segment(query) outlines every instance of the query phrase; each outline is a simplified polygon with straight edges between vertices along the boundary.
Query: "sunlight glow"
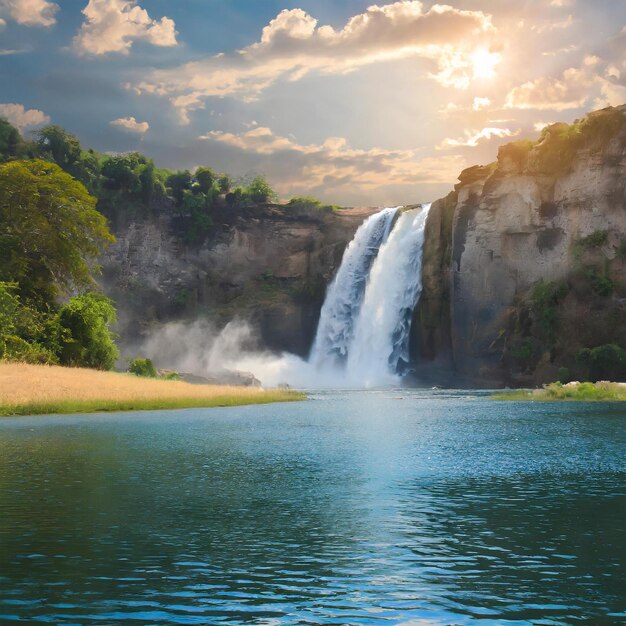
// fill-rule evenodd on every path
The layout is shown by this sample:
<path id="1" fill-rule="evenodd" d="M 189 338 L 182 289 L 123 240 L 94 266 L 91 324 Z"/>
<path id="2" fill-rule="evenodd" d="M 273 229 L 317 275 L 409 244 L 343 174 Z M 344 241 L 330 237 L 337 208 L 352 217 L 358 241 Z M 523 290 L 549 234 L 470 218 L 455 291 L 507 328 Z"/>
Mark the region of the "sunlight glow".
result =
<path id="1" fill-rule="evenodd" d="M 475 79 L 491 79 L 495 74 L 495 66 L 500 62 L 501 58 L 500 53 L 490 51 L 486 49 L 477 49 L 472 53 L 471 58 L 473 69 L 473 75 Z"/>

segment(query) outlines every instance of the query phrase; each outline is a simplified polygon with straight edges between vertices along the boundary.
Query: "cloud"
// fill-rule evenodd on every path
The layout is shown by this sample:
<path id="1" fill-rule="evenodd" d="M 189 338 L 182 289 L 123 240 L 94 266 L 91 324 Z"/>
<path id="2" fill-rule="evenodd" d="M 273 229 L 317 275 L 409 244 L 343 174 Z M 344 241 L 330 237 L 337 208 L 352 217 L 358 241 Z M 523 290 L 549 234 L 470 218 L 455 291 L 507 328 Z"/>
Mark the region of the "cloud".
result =
<path id="1" fill-rule="evenodd" d="M 181 120 L 187 124 L 189 111 L 203 108 L 205 98 L 228 96 L 250 101 L 278 80 L 298 81 L 311 72 L 327 74 L 343 74 L 378 62 L 411 57 L 425 58 L 437 64 L 439 70 L 431 76 L 445 85 L 467 86 L 473 75 L 475 64 L 471 57 L 478 47 L 484 48 L 489 36 L 495 33 L 490 16 L 480 11 L 459 10 L 447 5 L 435 5 L 425 12 L 421 1 L 402 0 L 384 6 L 372 5 L 364 13 L 352 16 L 341 29 L 337 30 L 330 26 L 319 26 L 317 20 L 301 9 L 283 10 L 262 31 L 260 41 L 234 53 L 225 53 L 170 69 L 153 71 L 146 80 L 130 86 L 138 93 L 151 93 L 168 97 L 179 112 Z"/>
<path id="2" fill-rule="evenodd" d="M 623 82 L 623 74 L 619 69 L 619 65 L 626 69 L 626 59 L 609 63 L 596 55 L 587 55 L 579 67 L 570 67 L 557 77 L 542 77 L 513 88 L 506 97 L 505 107 L 511 109 L 527 109 L 561 111 L 592 106 L 602 106 L 622 103 L 626 95 L 626 86 Z"/>
<path id="3" fill-rule="evenodd" d="M 486 97 L 475 97 L 473 101 L 472 108 L 475 112 L 481 110 L 488 108 L 491 104 L 491 100 Z"/>
<path id="4" fill-rule="evenodd" d="M 39 110 L 35 109 L 26 109 L 22 104 L 12 103 L 0 104 L 0 117 L 3 117 L 16 127 L 21 130 L 28 127 L 33 127 L 45 124 L 50 121 L 50 117 Z"/>
<path id="5" fill-rule="evenodd" d="M 333 190 L 356 190 L 360 192 L 390 185 L 413 185 L 420 182 L 435 183 L 451 183 L 466 163 L 459 155 L 452 155 L 436 158 L 420 158 L 414 150 L 391 150 L 379 148 L 361 149 L 352 148 L 344 137 L 330 137 L 321 144 L 300 144 L 295 139 L 274 134 L 269 127 L 256 127 L 241 133 L 212 131 L 199 138 L 203 140 L 217 142 L 246 153 L 260 156 L 265 169 L 273 167 L 281 172 L 282 180 L 277 187 L 282 194 L 309 192 L 316 189 Z"/>
<path id="6" fill-rule="evenodd" d="M 26 26 L 39 26 L 48 27 L 53 26 L 56 22 L 55 13 L 59 10 L 59 6 L 53 2 L 46 0 L 0 0 L 0 6 L 4 6 L 8 11 L 11 17 L 19 24 Z M 3 19 L 0 22 L 7 23 Z"/>
<path id="7" fill-rule="evenodd" d="M 86 18 L 73 40 L 73 49 L 80 55 L 102 55 L 115 52 L 127 55 L 135 41 L 146 41 L 157 46 L 169 47 L 178 45 L 174 20 L 163 16 L 160 21 L 151 18 L 146 10 L 139 6 L 135 0 L 90 0 L 82 12 Z"/>
<path id="8" fill-rule="evenodd" d="M 119 118 L 110 122 L 110 125 L 118 127 L 127 132 L 136 134 L 143 135 L 149 130 L 149 122 L 138 122 L 134 117 L 130 116 L 123 118 Z"/>
<path id="9" fill-rule="evenodd" d="M 507 128 L 495 128 L 488 127 L 478 131 L 466 131 L 463 139 L 454 139 L 448 138 L 444 139 L 442 143 L 437 146 L 438 150 L 449 148 L 468 147 L 477 147 L 481 141 L 490 139 L 494 137 L 501 138 L 511 137 L 517 135 L 520 131 L 512 131 Z"/>

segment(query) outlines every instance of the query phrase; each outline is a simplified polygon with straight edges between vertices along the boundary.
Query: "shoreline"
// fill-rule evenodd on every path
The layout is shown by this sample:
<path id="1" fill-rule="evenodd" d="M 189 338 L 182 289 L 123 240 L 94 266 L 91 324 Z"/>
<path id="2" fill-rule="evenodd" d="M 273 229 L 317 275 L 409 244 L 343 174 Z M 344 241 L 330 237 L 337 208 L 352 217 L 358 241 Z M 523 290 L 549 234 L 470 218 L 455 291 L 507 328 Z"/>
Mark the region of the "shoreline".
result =
<path id="1" fill-rule="evenodd" d="M 229 407 L 305 400 L 307 396 L 302 391 L 213 385 L 195 385 L 181 381 L 172 381 L 139 377 L 132 374 L 55 366 L 0 362 L 0 417 L 107 412 L 114 412 Z"/>
<path id="2" fill-rule="evenodd" d="M 626 383 L 602 381 L 596 383 L 578 381 L 563 384 L 557 382 L 546 385 L 541 389 L 521 389 L 495 393 L 490 397 L 494 400 L 503 401 L 549 402 L 626 402 Z"/>

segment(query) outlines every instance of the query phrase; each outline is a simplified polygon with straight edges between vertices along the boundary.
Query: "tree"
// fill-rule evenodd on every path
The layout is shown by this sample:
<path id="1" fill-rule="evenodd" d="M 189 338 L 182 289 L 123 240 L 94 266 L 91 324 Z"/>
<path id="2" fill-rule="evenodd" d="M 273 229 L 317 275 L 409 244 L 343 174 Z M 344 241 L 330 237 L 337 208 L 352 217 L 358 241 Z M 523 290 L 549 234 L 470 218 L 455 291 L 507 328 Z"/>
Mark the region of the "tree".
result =
<path id="1" fill-rule="evenodd" d="M 137 357 L 131 360 L 128 368 L 128 372 L 141 377 L 156 378 L 158 374 L 152 360 L 148 358 Z"/>
<path id="2" fill-rule="evenodd" d="M 45 302 L 52 303 L 60 291 L 88 287 L 93 283 L 92 274 L 99 269 L 94 261 L 114 239 L 107 226 L 105 218 L 95 208 L 96 200 L 87 191 L 83 185 L 61 170 L 57 165 L 40 160 L 27 161 L 13 161 L 0 165 L 0 280 L 19 282 L 21 294 Z"/>
<path id="3" fill-rule="evenodd" d="M 199 187 L 199 189 L 202 193 L 207 194 L 211 189 L 216 178 L 215 172 L 209 167 L 199 167 L 196 171 L 194 175 Z"/>
<path id="4" fill-rule="evenodd" d="M 56 125 L 51 125 L 43 128 L 37 132 L 37 143 L 43 155 L 49 154 L 54 161 L 65 170 L 81 158 L 81 147 L 78 139 L 73 135 L 61 127 Z"/>
<path id="5" fill-rule="evenodd" d="M 118 357 L 119 353 L 109 326 L 116 322 L 116 312 L 111 300 L 100 294 L 94 293 L 85 293 L 70 299 L 59 311 L 58 318 L 60 326 L 67 330 L 67 336 L 63 339 L 60 351 L 60 360 L 63 365 L 88 367 L 97 369 L 110 370 Z"/>
<path id="6" fill-rule="evenodd" d="M 217 183 L 219 191 L 223 194 L 227 194 L 231 191 L 233 183 L 232 177 L 227 174 L 222 174 L 217 178 Z"/>
<path id="7" fill-rule="evenodd" d="M 266 180 L 261 176 L 256 176 L 245 190 L 246 195 L 254 202 L 260 203 L 267 202 L 272 199 L 275 199 L 277 195 Z"/>
<path id="8" fill-rule="evenodd" d="M 52 364 L 58 362 L 57 354 L 62 334 L 61 329 L 55 318 L 22 304 L 17 293 L 17 284 L 13 283 L 0 282 L 0 359 L 23 362 Z"/>
<path id="9" fill-rule="evenodd" d="M 191 189 L 192 183 L 192 178 L 191 173 L 187 170 L 186 170 L 173 173 L 167 178 L 166 185 L 170 190 L 172 196 L 179 206 L 182 204 L 183 200 L 184 192 Z"/>
<path id="10" fill-rule="evenodd" d="M 0 161 L 4 161 L 21 156 L 25 149 L 25 144 L 17 128 L 16 128 L 3 118 L 0 118 Z"/>

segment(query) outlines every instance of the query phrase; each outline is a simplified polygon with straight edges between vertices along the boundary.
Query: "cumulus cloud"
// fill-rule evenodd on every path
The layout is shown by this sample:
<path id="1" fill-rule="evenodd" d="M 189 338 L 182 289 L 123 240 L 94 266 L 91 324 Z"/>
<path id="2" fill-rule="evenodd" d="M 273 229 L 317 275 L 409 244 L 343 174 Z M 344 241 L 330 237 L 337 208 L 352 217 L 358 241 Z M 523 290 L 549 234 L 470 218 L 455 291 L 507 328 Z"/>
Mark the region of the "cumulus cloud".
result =
<path id="1" fill-rule="evenodd" d="M 561 111 L 592 106 L 612 105 L 622 103 L 626 97 L 626 87 L 620 67 L 626 68 L 626 59 L 616 62 L 607 63 L 604 59 L 594 55 L 587 55 L 579 67 L 570 67 L 557 77 L 542 77 L 513 88 L 506 97 L 505 107 L 512 109 L 527 109 Z"/>
<path id="2" fill-rule="evenodd" d="M 73 48 L 78 54 L 89 55 L 102 55 L 115 52 L 127 55 L 135 41 L 145 41 L 157 46 L 168 47 L 177 45 L 175 22 L 166 16 L 158 20 L 151 18 L 147 11 L 137 4 L 136 0 L 90 0 L 82 12 L 86 18 L 73 41 Z"/>
<path id="3" fill-rule="evenodd" d="M 484 47 L 487 37 L 495 33 L 490 16 L 480 11 L 459 10 L 447 5 L 435 5 L 425 12 L 422 2 L 412 0 L 401 0 L 384 6 L 372 5 L 364 13 L 353 16 L 339 31 L 328 25 L 319 26 L 316 19 L 301 9 L 284 10 L 264 28 L 259 41 L 241 50 L 192 62 L 173 69 L 153 71 L 145 81 L 129 86 L 139 93 L 152 93 L 168 97 L 180 113 L 181 121 L 189 122 L 188 112 L 204 107 L 205 98 L 229 96 L 247 100 L 255 99 L 261 92 L 278 80 L 297 81 L 313 71 L 328 74 L 346 73 L 374 63 L 395 59 L 418 57 L 429 59 L 438 66 L 438 72 L 431 75 L 446 85 L 467 86 L 475 66 L 471 56 L 478 46 Z"/>
<path id="4" fill-rule="evenodd" d="M 27 26 L 37 26 L 50 27 L 56 23 L 55 13 L 59 10 L 59 6 L 53 2 L 46 0 L 0 0 L 0 6 L 4 6 L 8 11 L 9 15 L 19 24 Z M 1 23 L 5 20 L 0 20 Z"/>
<path id="5" fill-rule="evenodd" d="M 466 131 L 465 136 L 460 139 L 447 138 L 436 148 L 439 149 L 466 147 L 477 147 L 480 142 L 488 140 L 492 138 L 503 138 L 512 137 L 519 134 L 519 130 L 515 131 L 505 128 L 488 127 L 478 131 Z"/>
<path id="6" fill-rule="evenodd" d="M 453 155 L 437 158 L 420 158 L 414 150 L 391 150 L 379 148 L 363 149 L 352 148 L 344 137 L 330 137 L 321 144 L 300 144 L 293 138 L 277 135 L 268 127 L 256 127 L 241 133 L 212 131 L 200 137 L 200 139 L 224 144 L 240 151 L 262 156 L 266 166 L 272 162 L 279 165 L 283 176 L 277 188 L 283 194 L 310 191 L 320 188 L 337 190 L 342 189 L 370 190 L 389 185 L 413 185 L 420 182 L 437 183 L 448 183 L 454 180 L 465 163 L 459 155 Z"/>
<path id="7" fill-rule="evenodd" d="M 491 105 L 491 100 L 486 97 L 476 97 L 473 99 L 472 110 L 477 111 L 489 108 Z"/>
<path id="8" fill-rule="evenodd" d="M 49 122 L 50 117 L 38 109 L 27 109 L 21 104 L 11 103 L 0 104 L 0 116 L 6 119 L 17 128 L 21 130 L 30 127 L 40 126 Z"/>
<path id="9" fill-rule="evenodd" d="M 135 117 L 130 116 L 123 118 L 119 118 L 110 122 L 110 125 L 114 126 L 133 134 L 144 135 L 149 129 L 149 122 L 138 122 Z"/>

